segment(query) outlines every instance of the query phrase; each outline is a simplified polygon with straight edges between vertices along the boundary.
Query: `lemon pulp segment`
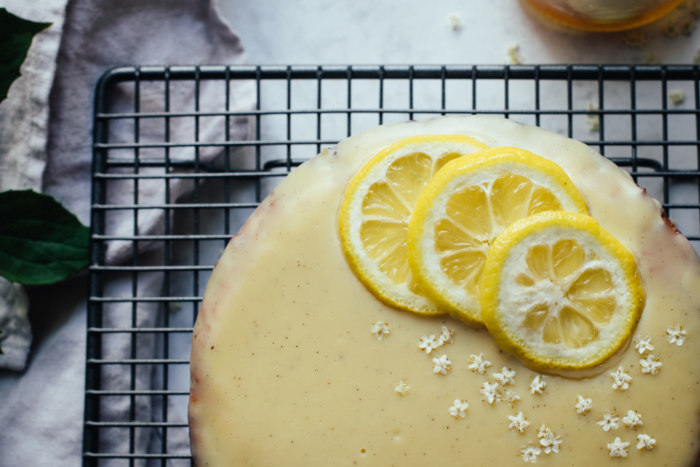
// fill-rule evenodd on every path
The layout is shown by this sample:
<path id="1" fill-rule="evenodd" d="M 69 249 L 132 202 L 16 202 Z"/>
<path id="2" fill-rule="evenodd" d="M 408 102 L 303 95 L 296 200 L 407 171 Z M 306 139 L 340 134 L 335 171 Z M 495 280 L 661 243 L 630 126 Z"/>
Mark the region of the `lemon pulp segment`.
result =
<path id="1" fill-rule="evenodd" d="M 339 232 L 343 251 L 350 266 L 360 281 L 380 300 L 395 307 L 420 313 L 436 314 L 442 311 L 434 302 L 424 296 L 414 277 L 408 264 L 407 239 L 408 224 L 421 192 L 430 179 L 449 161 L 488 148 L 483 144 L 469 137 L 455 135 L 432 135 L 405 138 L 381 151 L 366 163 L 350 182 L 342 203 L 339 215 Z"/>
<path id="2" fill-rule="evenodd" d="M 560 210 L 587 213 L 586 203 L 565 172 L 556 164 L 528 151 L 509 147 L 503 147 L 483 151 L 471 157 L 451 162 L 429 183 L 420 198 L 409 226 L 408 240 L 410 265 L 420 287 L 435 301 L 468 324 L 483 326 L 478 297 L 483 266 L 490 246 L 495 238 L 513 222 L 540 212 Z"/>
<path id="3" fill-rule="evenodd" d="M 645 296 L 633 256 L 620 242 L 603 230 L 593 218 L 585 215 L 558 211 L 538 214 L 514 223 L 495 240 L 486 258 L 480 299 L 483 318 L 490 332 L 501 348 L 514 354 L 531 367 L 541 370 L 577 370 L 595 367 L 613 355 L 631 337 L 644 305 Z"/>

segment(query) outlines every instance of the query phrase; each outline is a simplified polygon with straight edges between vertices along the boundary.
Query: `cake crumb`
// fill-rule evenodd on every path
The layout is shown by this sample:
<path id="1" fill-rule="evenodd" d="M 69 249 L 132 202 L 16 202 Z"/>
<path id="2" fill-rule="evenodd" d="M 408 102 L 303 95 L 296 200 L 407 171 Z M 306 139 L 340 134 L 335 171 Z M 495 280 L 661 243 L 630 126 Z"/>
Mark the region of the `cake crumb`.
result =
<path id="1" fill-rule="evenodd" d="M 461 28 L 461 23 L 460 21 L 461 17 L 460 13 L 454 12 L 453 12 L 448 15 L 448 22 L 452 30 L 456 32 L 460 30 Z"/>
<path id="2" fill-rule="evenodd" d="M 674 105 L 679 105 L 686 101 L 686 95 L 684 91 L 680 90 L 671 90 L 668 96 L 671 101 Z"/>
<path id="3" fill-rule="evenodd" d="M 598 132 L 600 128 L 600 114 L 586 114 L 587 123 L 588 127 L 590 133 Z M 589 101 L 587 106 L 588 110 L 598 110 L 598 106 L 592 102 Z"/>
<path id="4" fill-rule="evenodd" d="M 661 59 L 659 55 L 652 51 L 646 51 L 644 57 L 644 64 L 649 65 L 657 65 L 661 64 Z"/>
<path id="5" fill-rule="evenodd" d="M 506 49 L 507 57 L 507 63 L 512 64 L 523 64 L 523 59 L 520 53 L 520 45 L 517 43 L 513 43 Z"/>
<path id="6" fill-rule="evenodd" d="M 645 34 L 639 31 L 634 31 L 626 33 L 623 37 L 623 42 L 627 47 L 640 50 L 645 48 L 647 44 L 647 38 Z"/>

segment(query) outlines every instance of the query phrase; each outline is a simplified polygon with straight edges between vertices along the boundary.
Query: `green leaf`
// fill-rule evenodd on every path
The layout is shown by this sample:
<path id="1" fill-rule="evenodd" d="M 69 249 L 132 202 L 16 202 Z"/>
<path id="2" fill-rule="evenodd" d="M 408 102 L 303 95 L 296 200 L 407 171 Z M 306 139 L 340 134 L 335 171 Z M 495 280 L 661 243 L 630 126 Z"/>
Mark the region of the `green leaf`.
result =
<path id="1" fill-rule="evenodd" d="M 0 102 L 6 98 L 9 89 L 14 80 L 21 76 L 20 68 L 25 59 L 33 38 L 38 33 L 52 24 L 50 23 L 37 23 L 23 19 L 10 13 L 4 8 L 0 8 Z"/>
<path id="2" fill-rule="evenodd" d="M 79 220 L 52 197 L 28 190 L 24 191 L 8 191 L 0 193 L 0 275 L 11 281 L 27 285 L 51 284 L 62 280 L 84 268 L 88 263 L 89 229 L 81 224 Z"/>

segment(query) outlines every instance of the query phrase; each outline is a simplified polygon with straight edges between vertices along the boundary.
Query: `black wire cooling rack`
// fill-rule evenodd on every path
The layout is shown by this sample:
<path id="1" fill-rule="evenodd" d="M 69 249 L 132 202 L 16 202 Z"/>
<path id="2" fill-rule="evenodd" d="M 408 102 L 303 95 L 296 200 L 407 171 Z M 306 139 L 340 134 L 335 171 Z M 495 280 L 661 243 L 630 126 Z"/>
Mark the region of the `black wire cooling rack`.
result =
<path id="1" fill-rule="evenodd" d="M 204 67 L 124 67 L 108 71 L 97 85 L 94 130 L 91 258 L 85 410 L 84 465 L 190 465 L 186 408 L 189 386 L 189 354 L 192 328 L 209 275 L 224 246 L 266 194 L 295 167 L 324 148 L 362 130 L 379 124 L 453 114 L 490 114 L 534 124 L 583 141 L 625 169 L 664 206 L 667 213 L 696 249 L 700 250 L 700 95 L 698 66 L 406 66 Z"/>

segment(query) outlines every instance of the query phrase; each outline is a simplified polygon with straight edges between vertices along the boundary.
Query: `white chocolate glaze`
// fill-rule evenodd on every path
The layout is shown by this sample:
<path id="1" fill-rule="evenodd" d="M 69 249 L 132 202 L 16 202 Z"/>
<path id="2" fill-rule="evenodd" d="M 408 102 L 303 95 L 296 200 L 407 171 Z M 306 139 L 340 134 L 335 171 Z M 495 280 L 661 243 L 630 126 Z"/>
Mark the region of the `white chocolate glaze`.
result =
<path id="1" fill-rule="evenodd" d="M 405 466 L 446 465 L 494 466 L 522 464 L 521 448 L 529 443 L 539 444 L 536 428 L 545 423 L 562 442 L 559 453 L 540 454 L 538 465 L 586 466 L 622 462 L 637 466 L 694 466 L 700 447 L 700 262 L 690 243 L 662 218 L 660 204 L 635 185 L 627 174 L 583 144 L 537 128 L 491 117 L 443 117 L 429 120 L 388 125 L 360 133 L 323 152 L 294 171 L 264 201 L 229 244 L 211 276 L 195 328 L 191 361 L 190 431 L 197 466 Z M 337 212 L 347 183 L 364 162 L 386 146 L 405 136 L 442 133 L 465 134 L 492 146 L 513 146 L 526 149 L 560 164 L 583 194 L 591 214 L 636 257 L 647 294 L 646 307 L 634 336 L 651 336 L 654 356 L 664 363 L 658 375 L 641 374 L 640 356 L 632 345 L 615 358 L 613 367 L 587 379 L 569 379 L 547 374 L 544 394 L 530 395 L 529 386 L 536 374 L 499 349 L 485 329 L 473 329 L 448 316 L 426 318 L 384 306 L 363 288 L 345 262 L 337 234 Z M 480 387 L 504 366 L 516 370 L 515 385 L 506 387 L 521 397 L 512 408 L 505 402 L 490 404 L 481 401 Z M 644 425 L 635 432 L 622 425 L 606 433 L 597 425 L 598 416 L 613 409 L 620 417 L 632 409 L 642 414 Z M 455 331 L 454 341 L 427 354 L 417 347 L 422 334 L 440 334 L 443 324 Z M 633 378 L 628 391 L 614 391 L 609 373 L 621 365 Z M 667 342 L 666 328 L 679 322 L 689 335 L 681 347 Z M 627 459 L 611 459 L 607 445 L 617 437 L 630 443 Z M 468 370 L 470 355 L 482 353 L 493 364 L 483 375 Z M 521 411 L 531 424 L 523 433 L 508 430 L 509 417 Z M 453 363 L 448 375 L 434 374 L 432 358 L 445 354 Z M 465 417 L 456 419 L 447 411 L 457 398 L 470 404 Z M 657 440 L 654 450 L 636 450 L 637 435 L 644 432 Z M 386 321 L 392 331 L 380 341 L 369 331 L 373 322 Z M 578 395 L 592 399 L 592 409 L 585 416 L 577 414 Z M 401 380 L 411 387 L 404 397 L 393 390 Z"/>

